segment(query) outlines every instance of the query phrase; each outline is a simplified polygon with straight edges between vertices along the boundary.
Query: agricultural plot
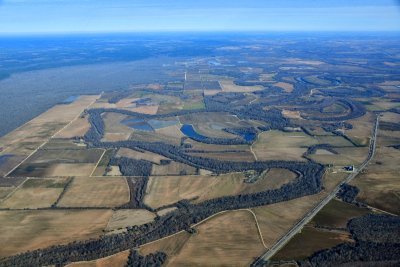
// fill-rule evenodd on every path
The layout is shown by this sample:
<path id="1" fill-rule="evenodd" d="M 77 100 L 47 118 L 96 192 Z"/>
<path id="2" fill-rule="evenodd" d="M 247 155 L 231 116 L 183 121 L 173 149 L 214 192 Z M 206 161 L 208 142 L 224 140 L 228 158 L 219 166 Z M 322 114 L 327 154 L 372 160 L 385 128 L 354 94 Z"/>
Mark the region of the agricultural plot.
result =
<path id="1" fill-rule="evenodd" d="M 127 227 L 131 227 L 137 225 L 141 225 L 153 221 L 156 216 L 155 214 L 147 210 L 141 209 L 119 209 L 114 212 L 107 225 L 104 231 L 112 231 L 126 228 Z"/>
<path id="2" fill-rule="evenodd" d="M 318 143 L 318 140 L 311 137 L 302 132 L 293 132 L 267 131 L 259 134 L 257 141 L 253 144 L 252 149 L 257 157 L 258 160 L 291 160 L 304 161 L 303 154 L 307 151 L 307 147 Z"/>
<path id="3" fill-rule="evenodd" d="M 275 189 L 295 179 L 297 175 L 285 169 L 272 169 L 260 177 L 253 183 L 244 183 L 245 177 L 243 173 L 235 173 L 216 176 L 178 176 L 150 177 L 146 190 L 145 203 L 151 207 L 155 208 L 174 203 L 180 200 L 185 199 L 191 200 L 196 203 L 199 203 L 206 200 L 225 196 L 234 195 L 254 193 L 264 191 L 268 189 Z"/>
<path id="4" fill-rule="evenodd" d="M 22 211 L 0 211 L 0 223 L 2 226 L 2 231 L 0 231 L 0 240 L 2 244 L 8 244 L 0 247 L 0 256 L 4 257 L 27 251 L 58 244 L 64 244 L 74 241 L 97 237 L 101 234 L 112 214 L 112 210 L 40 210 Z"/>
<path id="5" fill-rule="evenodd" d="M 28 179 L 11 194 L 0 202 L 0 208 L 17 209 L 31 209 L 44 208 L 51 207 L 57 200 L 64 189 L 69 180 L 68 178 L 58 178 L 56 179 L 44 178 L 42 179 Z"/>
<path id="6" fill-rule="evenodd" d="M 98 177 L 94 178 L 86 177 L 84 178 L 74 178 L 72 182 L 68 187 L 66 191 L 58 203 L 57 207 L 114 207 L 122 205 L 129 201 L 129 190 L 125 178 L 117 177 L 112 178 L 110 177 Z"/>
<path id="7" fill-rule="evenodd" d="M 101 258 L 97 260 L 82 262 L 72 263 L 65 266 L 69 267 L 106 267 L 110 266 L 117 267 L 125 267 L 127 263 L 129 254 L 129 250 L 127 250 L 108 257 L 102 258 Z"/>
<path id="8" fill-rule="evenodd" d="M 166 266 L 180 266 L 184 265 L 197 266 L 208 266 L 223 265 L 230 266 L 234 265 L 241 266 L 247 266 L 261 253 L 265 250 L 258 234 L 253 215 L 248 211 L 234 211 L 219 215 L 195 227 L 197 233 L 188 237 L 182 236 L 176 237 L 180 239 L 170 245 L 174 246 L 176 242 L 178 244 L 169 254 L 171 255 L 167 262 Z M 142 247 L 140 251 L 145 252 L 147 247 Z"/>
<path id="9" fill-rule="evenodd" d="M 9 175 L 16 177 L 21 176 L 38 177 L 86 176 L 90 175 L 103 153 L 103 149 L 85 149 L 80 148 L 76 149 L 40 149 L 38 150 L 22 164 Z"/>

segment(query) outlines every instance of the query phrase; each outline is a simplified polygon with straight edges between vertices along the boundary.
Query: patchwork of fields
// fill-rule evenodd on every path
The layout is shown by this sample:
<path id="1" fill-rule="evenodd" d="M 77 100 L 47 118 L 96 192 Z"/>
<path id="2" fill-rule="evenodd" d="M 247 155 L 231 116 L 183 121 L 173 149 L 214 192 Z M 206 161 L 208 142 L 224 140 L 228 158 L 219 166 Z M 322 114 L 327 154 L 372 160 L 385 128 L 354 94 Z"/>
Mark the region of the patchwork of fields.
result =
<path id="1" fill-rule="evenodd" d="M 328 58 L 324 61 L 303 57 L 284 57 L 265 63 L 260 55 L 269 56 L 256 49 L 238 46 L 236 51 L 247 60 L 239 63 L 236 56 L 228 55 L 217 59 L 201 58 L 186 58 L 166 66 L 166 73 L 172 81 L 133 85 L 123 90 L 108 91 L 98 95 L 80 96 L 70 103 L 59 104 L 0 139 L 0 244 L 0 265 L 124 266 L 131 257 L 161 261 L 168 266 L 246 266 L 263 261 L 259 257 L 270 249 L 325 198 L 340 188 L 337 198 L 331 201 L 292 239 L 270 259 L 274 264 L 310 261 L 313 253 L 345 243 L 353 244 L 357 241 L 347 227 L 348 222 L 363 215 L 380 213 L 399 215 L 399 168 L 400 120 L 397 91 L 398 82 L 378 73 L 374 82 L 369 67 L 337 62 L 338 58 Z M 368 166 L 346 187 L 340 185 L 349 175 L 356 174 L 369 158 Z M 378 126 L 377 149 L 371 152 L 375 121 Z M 375 65 L 375 72 L 384 67 Z"/>

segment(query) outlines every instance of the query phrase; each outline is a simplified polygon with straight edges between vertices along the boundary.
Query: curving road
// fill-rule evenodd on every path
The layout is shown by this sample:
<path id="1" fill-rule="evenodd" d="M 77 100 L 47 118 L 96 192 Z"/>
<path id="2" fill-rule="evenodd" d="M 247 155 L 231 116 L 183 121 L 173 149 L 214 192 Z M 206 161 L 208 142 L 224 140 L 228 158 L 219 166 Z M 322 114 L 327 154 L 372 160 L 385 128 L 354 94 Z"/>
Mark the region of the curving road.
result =
<path id="1" fill-rule="evenodd" d="M 320 202 L 311 210 L 299 221 L 282 237 L 265 253 L 259 259 L 268 260 L 275 254 L 292 238 L 315 216 L 318 212 L 334 198 L 339 190 L 341 185 L 348 183 L 362 171 L 368 164 L 373 157 L 375 153 L 376 147 L 376 141 L 379 123 L 380 114 L 377 114 L 375 124 L 370 141 L 368 155 L 366 159 L 356 171 L 352 173 L 344 180 L 326 197 Z"/>

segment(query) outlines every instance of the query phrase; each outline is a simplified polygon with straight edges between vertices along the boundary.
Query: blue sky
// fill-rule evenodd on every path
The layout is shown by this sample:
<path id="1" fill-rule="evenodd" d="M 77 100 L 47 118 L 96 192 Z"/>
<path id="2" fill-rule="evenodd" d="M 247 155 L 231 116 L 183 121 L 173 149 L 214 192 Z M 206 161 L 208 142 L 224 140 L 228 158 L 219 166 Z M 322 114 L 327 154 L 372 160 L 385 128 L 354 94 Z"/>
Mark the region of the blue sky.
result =
<path id="1" fill-rule="evenodd" d="M 384 0 L 236 0 L 145 0 L 141 1 L 133 0 L 0 0 L 0 34 L 45 33 L 88 32 L 164 31 L 400 31 L 400 1 Z"/>

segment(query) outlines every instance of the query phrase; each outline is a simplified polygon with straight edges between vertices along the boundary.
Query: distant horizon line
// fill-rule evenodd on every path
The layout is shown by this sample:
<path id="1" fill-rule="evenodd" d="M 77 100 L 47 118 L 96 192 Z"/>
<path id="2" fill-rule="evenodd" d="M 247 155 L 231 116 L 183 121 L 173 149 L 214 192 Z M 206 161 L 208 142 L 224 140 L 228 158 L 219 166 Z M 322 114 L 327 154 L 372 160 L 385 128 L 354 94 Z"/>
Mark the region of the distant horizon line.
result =
<path id="1" fill-rule="evenodd" d="M 134 34 L 144 34 L 142 35 L 151 34 L 201 34 L 301 34 L 299 33 L 308 34 L 341 34 L 345 35 L 350 34 L 362 34 L 366 35 L 371 34 L 400 34 L 400 30 L 339 30 L 146 30 L 136 30 L 134 31 L 76 31 L 54 32 L 18 32 L 12 33 L 4 32 L 0 32 L 0 37 L 13 37 L 46 36 L 62 36 L 85 35 L 111 35 Z"/>

